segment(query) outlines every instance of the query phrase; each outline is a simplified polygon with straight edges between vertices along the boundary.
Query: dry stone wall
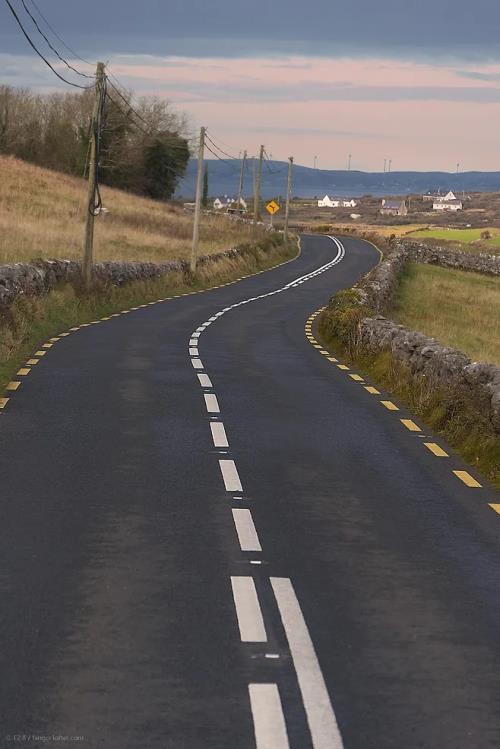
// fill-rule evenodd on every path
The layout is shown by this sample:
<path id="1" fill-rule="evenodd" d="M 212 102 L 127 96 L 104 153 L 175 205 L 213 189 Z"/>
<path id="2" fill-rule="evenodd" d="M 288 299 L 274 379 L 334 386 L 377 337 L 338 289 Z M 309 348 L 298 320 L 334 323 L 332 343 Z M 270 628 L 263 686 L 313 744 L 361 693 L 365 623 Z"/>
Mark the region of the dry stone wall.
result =
<path id="1" fill-rule="evenodd" d="M 372 353 L 390 350 L 395 359 L 405 364 L 415 377 L 425 377 L 430 384 L 437 387 L 443 386 L 454 389 L 469 398 L 480 412 L 487 417 L 495 430 L 500 434 L 500 367 L 491 364 L 474 362 L 461 351 L 443 345 L 434 339 L 419 332 L 409 330 L 379 314 L 389 307 L 405 264 L 408 260 L 494 275 L 500 275 L 500 257 L 483 255 L 477 256 L 403 241 L 396 244 L 393 251 L 365 278 L 356 286 L 361 302 L 375 312 L 374 317 L 366 317 L 359 322 L 358 342 L 365 351 Z"/>
<path id="2" fill-rule="evenodd" d="M 70 260 L 41 260 L 30 264 L 20 263 L 0 266 L 0 312 L 7 309 L 19 295 L 44 295 L 64 283 L 81 284 L 81 263 Z M 120 286 L 135 281 L 142 281 L 156 279 L 174 271 L 188 272 L 188 264 L 182 260 L 160 264 L 141 262 L 103 262 L 94 265 L 94 278 L 98 284 Z M 234 257 L 245 250 L 230 249 L 223 252 L 199 258 L 199 264 L 204 265 L 225 257 Z"/>

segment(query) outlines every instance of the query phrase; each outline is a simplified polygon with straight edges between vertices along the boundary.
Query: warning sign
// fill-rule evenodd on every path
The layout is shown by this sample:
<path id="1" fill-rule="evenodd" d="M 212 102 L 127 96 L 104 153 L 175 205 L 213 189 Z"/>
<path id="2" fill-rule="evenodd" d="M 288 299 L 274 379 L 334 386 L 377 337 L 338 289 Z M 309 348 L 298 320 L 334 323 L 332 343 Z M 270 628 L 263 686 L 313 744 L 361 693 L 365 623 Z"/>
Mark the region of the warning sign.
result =
<path id="1" fill-rule="evenodd" d="M 274 215 L 276 213 L 280 210 L 280 206 L 276 201 L 272 200 L 266 205 L 266 209 L 270 215 Z"/>

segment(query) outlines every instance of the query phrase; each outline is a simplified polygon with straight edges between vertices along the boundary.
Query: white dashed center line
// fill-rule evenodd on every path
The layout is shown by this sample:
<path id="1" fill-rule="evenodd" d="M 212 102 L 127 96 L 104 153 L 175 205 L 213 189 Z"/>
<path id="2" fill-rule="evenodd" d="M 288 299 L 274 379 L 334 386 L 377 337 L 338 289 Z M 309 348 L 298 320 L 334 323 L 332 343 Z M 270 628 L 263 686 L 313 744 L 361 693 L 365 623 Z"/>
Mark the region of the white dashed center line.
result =
<path id="1" fill-rule="evenodd" d="M 229 446 L 223 422 L 211 422 L 210 425 L 214 446 L 223 448 Z"/>
<path id="2" fill-rule="evenodd" d="M 198 378 L 201 386 L 205 388 L 211 388 L 213 387 L 210 379 L 208 375 L 206 374 L 198 374 Z"/>
<path id="3" fill-rule="evenodd" d="M 242 492 L 242 487 L 236 467 L 236 466 L 233 460 L 223 459 L 219 461 L 220 467 L 226 490 L 230 492 Z"/>
<path id="4" fill-rule="evenodd" d="M 220 410 L 217 398 L 214 394 L 205 394 L 204 397 L 207 410 L 208 413 L 216 413 L 216 414 L 220 413 Z"/>
<path id="5" fill-rule="evenodd" d="M 276 684 L 249 684 L 249 691 L 250 701 L 254 725 L 256 749 L 289 749 L 289 744 L 280 695 Z"/>
<path id="6" fill-rule="evenodd" d="M 267 642 L 267 635 L 253 577 L 231 577 L 232 590 L 241 638 L 241 642 Z"/>
<path id="7" fill-rule="evenodd" d="M 262 551 L 262 549 L 253 520 L 250 510 L 244 508 L 232 509 L 233 517 L 238 537 L 242 551 L 249 552 Z"/>
<path id="8" fill-rule="evenodd" d="M 311 735 L 313 749 L 342 749 L 343 745 L 335 716 L 312 642 L 291 582 L 288 578 L 270 578 L 296 672 Z M 289 749 L 287 730 L 278 686 L 273 683 L 251 683 L 248 688 L 254 725 L 256 749 Z M 241 641 L 249 643 L 267 643 L 267 633 L 254 578 L 249 576 L 233 576 L 231 583 Z M 337 247 L 337 254 L 330 262 L 274 291 L 252 297 L 223 308 L 198 327 L 190 336 L 189 353 L 194 370 L 203 370 L 204 366 L 199 356 L 199 338 L 207 328 L 226 313 L 243 305 L 295 288 L 331 268 L 343 259 L 345 250 L 341 242 L 334 237 L 329 237 Z M 232 507 L 232 515 L 240 547 L 243 552 L 263 552 L 250 509 Z M 232 499 L 241 501 L 243 489 L 234 459 L 219 458 L 219 464 L 226 491 L 232 493 Z M 213 443 L 221 455 L 229 445 L 224 425 L 218 416 L 210 416 L 210 426 Z M 203 393 L 208 414 L 220 414 L 219 404 L 215 393 Z M 212 383 L 207 373 L 197 373 L 201 388 L 213 388 Z M 279 661 L 279 653 L 266 653 L 264 658 Z M 250 559 L 250 565 L 262 565 L 262 560 Z"/>

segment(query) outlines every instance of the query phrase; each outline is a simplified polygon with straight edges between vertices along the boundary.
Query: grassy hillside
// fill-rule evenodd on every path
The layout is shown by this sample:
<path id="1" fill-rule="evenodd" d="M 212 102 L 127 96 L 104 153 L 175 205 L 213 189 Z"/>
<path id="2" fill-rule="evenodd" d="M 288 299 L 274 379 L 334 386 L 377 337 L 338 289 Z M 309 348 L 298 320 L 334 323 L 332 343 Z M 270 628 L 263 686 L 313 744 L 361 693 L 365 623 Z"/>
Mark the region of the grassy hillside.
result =
<path id="1" fill-rule="evenodd" d="M 397 321 L 414 330 L 418 330 L 437 339 L 442 343 L 459 349 L 477 361 L 494 363 L 500 366 L 500 279 L 473 273 L 453 270 L 422 264 L 408 264 L 397 293 L 393 316 Z"/>
<path id="2" fill-rule="evenodd" d="M 81 258 L 86 198 L 86 183 L 82 180 L 38 167 L 11 157 L 0 156 L 0 264 L 29 261 L 38 257 Z M 95 260 L 144 260 L 158 262 L 166 260 L 187 258 L 190 252 L 193 216 L 179 207 L 143 198 L 104 186 L 101 191 L 104 205 L 110 212 L 95 219 Z M 248 241 L 250 228 L 230 222 L 222 216 L 203 216 L 200 234 L 200 252 L 212 253 Z"/>

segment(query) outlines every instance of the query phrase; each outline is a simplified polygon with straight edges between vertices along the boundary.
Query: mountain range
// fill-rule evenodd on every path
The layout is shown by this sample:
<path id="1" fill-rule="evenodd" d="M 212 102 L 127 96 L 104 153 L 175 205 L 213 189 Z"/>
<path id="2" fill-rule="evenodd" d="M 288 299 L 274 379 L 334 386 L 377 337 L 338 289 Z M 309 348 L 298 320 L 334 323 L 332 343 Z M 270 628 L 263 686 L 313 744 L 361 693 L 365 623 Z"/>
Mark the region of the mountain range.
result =
<path id="1" fill-rule="evenodd" d="M 307 198 L 322 197 L 326 194 L 339 197 L 359 197 L 364 195 L 385 196 L 442 192 L 452 190 L 456 193 L 469 192 L 492 192 L 500 190 L 500 172 L 481 172 L 475 171 L 455 173 L 441 172 L 390 172 L 382 173 L 355 171 L 321 170 L 294 164 L 293 175 L 293 196 Z M 208 172 L 209 194 L 212 197 L 237 196 L 241 164 L 240 160 L 223 160 L 212 159 L 204 161 Z M 286 191 L 288 163 L 273 160 L 264 162 L 262 182 L 262 197 L 266 199 L 284 195 Z M 195 194 L 197 160 L 191 159 L 184 178 L 179 184 L 176 194 L 179 199 L 192 200 Z M 258 167 L 256 160 L 249 159 L 246 163 L 243 196 L 251 196 L 253 189 L 253 169 Z"/>

